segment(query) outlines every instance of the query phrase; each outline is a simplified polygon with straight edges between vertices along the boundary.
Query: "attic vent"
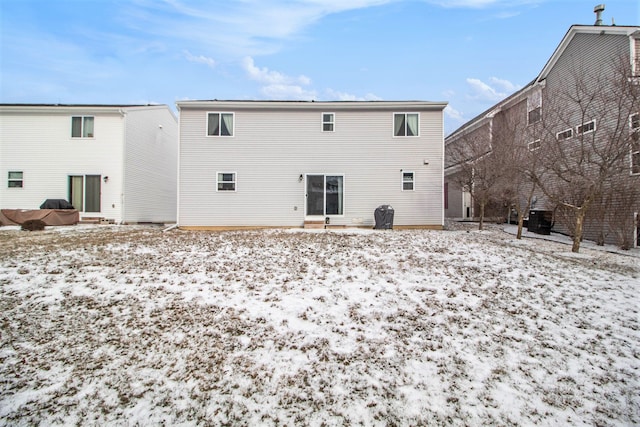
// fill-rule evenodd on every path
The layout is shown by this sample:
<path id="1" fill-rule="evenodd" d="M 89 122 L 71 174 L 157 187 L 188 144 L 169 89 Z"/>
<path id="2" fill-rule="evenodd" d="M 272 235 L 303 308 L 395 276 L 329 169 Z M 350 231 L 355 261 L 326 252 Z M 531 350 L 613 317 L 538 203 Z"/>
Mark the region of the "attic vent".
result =
<path id="1" fill-rule="evenodd" d="M 596 13 L 596 20 L 594 25 L 597 26 L 601 26 L 603 22 L 602 19 L 602 13 L 605 9 L 605 4 L 601 4 L 594 7 L 594 13 Z"/>

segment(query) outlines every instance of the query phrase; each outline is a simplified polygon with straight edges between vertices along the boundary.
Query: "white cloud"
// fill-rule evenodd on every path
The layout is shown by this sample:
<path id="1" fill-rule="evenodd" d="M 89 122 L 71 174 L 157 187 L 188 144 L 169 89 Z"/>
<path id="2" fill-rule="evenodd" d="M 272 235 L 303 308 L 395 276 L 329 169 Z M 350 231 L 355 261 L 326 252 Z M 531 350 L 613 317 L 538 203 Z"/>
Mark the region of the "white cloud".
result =
<path id="1" fill-rule="evenodd" d="M 457 121 L 458 122 L 463 122 L 464 120 L 463 113 L 455 109 L 449 105 L 447 105 L 444 110 L 445 115 L 453 120 Z"/>
<path id="2" fill-rule="evenodd" d="M 285 100 L 289 99 L 298 100 L 316 100 L 316 91 L 305 89 L 298 85 L 276 84 L 272 84 L 263 87 L 261 91 L 262 94 L 269 99 L 280 100 Z"/>
<path id="3" fill-rule="evenodd" d="M 197 56 L 190 53 L 189 51 L 185 50 L 184 55 L 187 60 L 191 62 L 197 63 L 204 64 L 212 68 L 214 68 L 216 64 L 215 60 L 211 58 L 201 55 Z"/>
<path id="4" fill-rule="evenodd" d="M 379 101 L 383 99 L 371 93 L 368 93 L 363 96 L 358 96 L 353 94 L 332 90 L 334 89 L 326 89 L 325 92 L 327 99 L 331 100 L 344 101 Z"/>
<path id="5" fill-rule="evenodd" d="M 151 34 L 158 39 L 167 39 L 169 29 L 172 38 L 180 40 L 183 45 L 196 46 L 204 51 L 214 50 L 232 56 L 241 56 L 274 53 L 280 49 L 282 42 L 297 36 L 306 28 L 328 15 L 345 11 L 361 9 L 393 2 L 397 0 L 304 0 L 287 1 L 283 0 L 249 0 L 216 3 L 213 7 L 208 0 L 176 0 L 150 1 L 140 0 L 120 8 L 121 18 L 134 30 Z"/>
<path id="6" fill-rule="evenodd" d="M 542 3 L 546 0 L 427 0 L 429 3 L 441 6 L 447 8 L 473 8 L 478 9 L 493 6 L 499 6 L 510 7 L 523 5 L 538 4 Z"/>
<path id="7" fill-rule="evenodd" d="M 279 72 L 270 70 L 266 67 L 260 68 L 256 66 L 253 58 L 247 56 L 242 61 L 242 66 L 252 80 L 269 85 L 297 84 L 302 85 L 308 85 L 311 83 L 311 79 L 303 75 L 296 77 L 288 76 Z"/>
<path id="8" fill-rule="evenodd" d="M 471 86 L 472 92 L 469 96 L 470 98 L 481 101 L 498 102 L 505 98 L 521 87 L 508 81 L 492 77 L 490 80 L 491 85 L 475 78 L 467 78 L 466 82 Z"/>

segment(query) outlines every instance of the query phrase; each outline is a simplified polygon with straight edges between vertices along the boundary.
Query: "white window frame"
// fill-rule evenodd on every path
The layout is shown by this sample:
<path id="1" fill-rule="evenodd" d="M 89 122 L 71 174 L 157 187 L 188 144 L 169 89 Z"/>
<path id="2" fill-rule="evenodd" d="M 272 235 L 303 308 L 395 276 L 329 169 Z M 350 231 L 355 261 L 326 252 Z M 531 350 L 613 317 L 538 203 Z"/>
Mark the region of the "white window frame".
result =
<path id="1" fill-rule="evenodd" d="M 23 171 L 8 171 L 8 188 L 23 188 L 24 184 L 24 175 Z M 14 177 L 12 177 L 12 174 L 20 174 L 20 178 Z M 19 185 L 10 185 L 13 183 L 19 183 Z"/>
<path id="2" fill-rule="evenodd" d="M 416 179 L 414 171 L 408 171 L 404 170 L 402 171 L 401 172 L 401 190 L 404 191 L 415 191 L 415 183 Z M 409 175 L 410 174 L 411 175 L 411 179 L 409 180 L 405 180 L 405 175 Z M 409 188 L 405 189 L 405 184 L 411 184 L 411 188 Z"/>
<path id="3" fill-rule="evenodd" d="M 82 116 L 71 116 L 71 138 L 76 139 L 91 139 L 95 137 L 95 116 Z M 73 136 L 73 123 L 75 118 L 79 118 L 81 123 L 80 132 L 80 136 Z M 86 123 L 87 119 L 92 119 L 92 133 L 85 135 L 86 131 Z"/>
<path id="4" fill-rule="evenodd" d="M 232 193 L 237 191 L 237 173 L 230 171 L 217 171 L 216 174 L 216 192 Z M 233 178 L 232 181 L 226 181 L 220 179 L 221 175 L 223 176 L 226 174 L 231 174 Z M 220 189 L 220 184 L 233 184 L 233 189 Z"/>
<path id="5" fill-rule="evenodd" d="M 331 112 L 324 112 L 322 113 L 321 114 L 321 128 L 322 132 L 335 132 L 335 113 Z M 331 116 L 331 120 L 329 121 L 325 121 L 325 115 L 329 115 Z M 325 129 L 325 125 L 330 125 L 331 129 L 329 130 Z"/>
<path id="6" fill-rule="evenodd" d="M 236 122 L 235 117 L 235 113 L 228 111 L 207 111 L 205 117 L 205 127 L 206 137 L 211 138 L 233 138 L 235 135 L 235 126 Z M 209 116 L 212 114 L 218 114 L 218 127 L 220 134 L 222 129 L 222 125 L 223 115 L 232 115 L 232 125 L 230 131 L 231 135 L 225 135 L 219 134 L 217 135 L 209 133 Z"/>
<path id="7" fill-rule="evenodd" d="M 540 138 L 535 140 L 528 143 L 528 147 L 529 151 L 533 151 L 537 150 L 541 148 L 541 142 Z"/>
<path id="8" fill-rule="evenodd" d="M 640 131 L 640 113 L 635 113 L 630 115 L 629 120 L 629 126 L 632 132 L 638 130 Z"/>
<path id="9" fill-rule="evenodd" d="M 395 138 L 415 138 L 420 136 L 420 112 L 394 112 L 392 116 L 392 136 Z M 416 115 L 418 120 L 417 124 L 416 135 L 407 135 L 408 123 L 407 117 L 410 115 Z M 404 115 L 404 135 L 396 135 L 395 127 L 396 119 L 396 115 Z"/>
<path id="10" fill-rule="evenodd" d="M 595 132 L 597 128 L 596 127 L 596 120 L 594 119 L 587 122 L 585 122 L 580 125 L 576 126 L 576 136 L 584 135 L 587 134 Z M 584 127 L 593 124 L 593 129 L 592 129 L 585 131 L 581 131 Z"/>
<path id="11" fill-rule="evenodd" d="M 556 140 L 559 141 L 564 141 L 573 138 L 573 128 L 569 128 L 562 131 L 556 133 Z M 565 134 L 568 133 L 570 134 L 567 136 L 563 136 L 561 135 Z"/>

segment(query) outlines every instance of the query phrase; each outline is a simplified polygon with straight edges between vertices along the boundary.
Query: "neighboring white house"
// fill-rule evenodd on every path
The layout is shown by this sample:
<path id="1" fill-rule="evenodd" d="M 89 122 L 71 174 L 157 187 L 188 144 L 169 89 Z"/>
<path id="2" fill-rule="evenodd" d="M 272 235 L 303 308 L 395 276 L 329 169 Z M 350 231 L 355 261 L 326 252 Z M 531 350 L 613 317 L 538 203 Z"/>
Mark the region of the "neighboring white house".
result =
<path id="1" fill-rule="evenodd" d="M 112 220 L 117 223 L 156 222 L 176 222 L 178 123 L 176 118 L 167 105 L 18 105 L 0 104 L 0 174 L 5 180 L 0 187 L 0 209 L 37 209 L 47 199 L 64 199 L 71 202 L 80 212 L 80 219 L 99 219 Z"/>
<path id="2" fill-rule="evenodd" d="M 394 210 L 394 227 L 424 227 L 441 228 L 444 222 L 443 199 L 443 175 L 444 153 L 443 113 L 446 103 L 412 101 L 386 102 L 212 101 L 185 101 L 177 103 L 180 113 L 178 225 L 182 228 L 251 227 L 301 227 L 306 224 L 328 224 L 332 226 L 374 226 L 374 210 L 381 205 L 391 205 Z"/>

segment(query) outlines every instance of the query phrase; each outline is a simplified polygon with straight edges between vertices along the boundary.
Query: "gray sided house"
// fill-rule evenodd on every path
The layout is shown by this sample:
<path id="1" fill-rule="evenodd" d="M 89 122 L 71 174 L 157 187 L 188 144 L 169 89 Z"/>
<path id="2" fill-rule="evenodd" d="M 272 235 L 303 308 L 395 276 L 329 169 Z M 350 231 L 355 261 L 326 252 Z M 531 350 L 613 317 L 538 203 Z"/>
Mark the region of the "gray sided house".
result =
<path id="1" fill-rule="evenodd" d="M 531 83 L 460 127 L 445 139 L 445 181 L 446 217 L 469 219 L 478 217 L 478 206 L 473 197 L 473 188 L 461 187 L 458 177 L 464 168 L 460 156 L 456 159 L 454 154 L 462 147 L 483 139 L 487 148 L 484 152 L 493 152 L 507 133 L 515 149 L 523 149 L 541 180 L 533 198 L 532 209 L 549 210 L 556 213 L 555 231 L 572 234 L 572 220 L 561 215 L 563 203 L 584 204 L 590 194 L 598 194 L 589 200 L 583 235 L 586 239 L 626 246 L 639 246 L 640 178 L 640 113 L 637 94 L 640 87 L 640 26 L 575 25 L 570 28 L 542 70 Z M 505 217 L 507 201 L 494 197 L 492 209 L 485 215 Z M 520 196 L 525 197 L 527 188 L 524 184 Z"/>
<path id="2" fill-rule="evenodd" d="M 0 171 L 3 181 L 0 187 L 0 209 L 37 210 L 46 199 L 65 199 L 79 211 L 80 220 L 96 222 L 102 220 L 115 223 L 176 222 L 178 131 L 178 120 L 167 105 L 119 105 L 1 104 L 0 109 Z"/>
<path id="3" fill-rule="evenodd" d="M 178 224 L 181 228 L 254 227 L 352 226 L 374 227 L 374 210 L 381 205 L 391 205 L 394 210 L 394 227 L 419 227 L 442 228 L 444 222 L 443 203 L 443 182 L 444 156 L 443 113 L 446 103 L 410 101 L 401 102 L 198 101 L 177 102 L 180 113 Z"/>

